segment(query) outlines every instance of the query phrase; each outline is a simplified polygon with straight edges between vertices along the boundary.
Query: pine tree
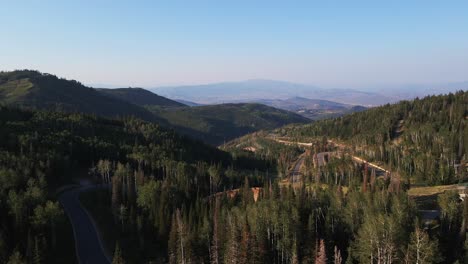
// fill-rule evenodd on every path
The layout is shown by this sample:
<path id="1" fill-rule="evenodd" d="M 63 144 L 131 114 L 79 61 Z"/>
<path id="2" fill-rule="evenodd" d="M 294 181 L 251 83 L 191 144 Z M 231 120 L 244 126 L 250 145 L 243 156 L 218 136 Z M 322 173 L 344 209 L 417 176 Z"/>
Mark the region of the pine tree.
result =
<path id="1" fill-rule="evenodd" d="M 366 192 L 367 191 L 368 179 L 368 164 L 366 163 L 364 164 L 363 175 L 362 192 Z"/>
<path id="2" fill-rule="evenodd" d="M 216 202 L 215 203 L 215 207 L 213 213 L 213 235 L 211 249 L 211 254 L 210 258 L 211 260 L 211 264 L 218 264 L 219 262 L 219 245 L 218 224 L 218 220 L 219 202 L 219 198 L 215 198 Z"/>
<path id="3" fill-rule="evenodd" d="M 294 239 L 292 249 L 291 263 L 292 264 L 299 264 L 298 252 L 297 243 L 297 239 Z"/>
<path id="4" fill-rule="evenodd" d="M 376 172 L 375 168 L 372 168 L 370 180 L 370 183 L 371 191 L 375 191 L 375 186 L 376 176 Z"/>
<path id="5" fill-rule="evenodd" d="M 224 261 L 223 263 L 235 264 L 240 263 L 246 263 L 240 258 L 239 253 L 240 253 L 238 237 L 238 232 L 236 224 L 233 216 L 231 215 L 229 216 L 228 217 L 228 235 L 229 233 L 227 240 L 226 251 L 224 255 Z M 245 252 L 240 252 L 243 253 Z"/>
<path id="6" fill-rule="evenodd" d="M 15 250 L 8 260 L 7 264 L 25 264 L 27 263 L 25 259 L 22 256 L 19 251 Z"/>
<path id="7" fill-rule="evenodd" d="M 41 240 L 39 237 L 35 237 L 34 240 L 34 249 L 32 262 L 35 264 L 39 264 L 43 263 L 43 249 L 41 245 Z"/>
<path id="8" fill-rule="evenodd" d="M 244 223 L 242 227 L 241 241 L 240 246 L 241 247 L 240 252 L 240 263 L 246 263 L 251 255 L 252 254 L 248 254 L 251 253 L 252 248 L 250 229 L 247 219 L 247 217 L 245 217 Z"/>
<path id="9" fill-rule="evenodd" d="M 186 237 L 186 233 L 185 226 L 181 218 L 181 213 L 179 209 L 177 209 L 176 212 L 177 233 L 178 239 L 178 254 L 180 254 L 181 255 L 177 258 L 179 259 L 179 263 L 184 264 L 188 263 L 187 258 L 188 254 L 187 253 Z"/>
<path id="10" fill-rule="evenodd" d="M 125 264 L 125 262 L 123 258 L 119 242 L 117 240 L 115 247 L 114 254 L 112 262 L 112 264 Z"/>
<path id="11" fill-rule="evenodd" d="M 113 208 L 114 217 L 117 223 L 119 208 L 121 204 L 121 199 L 122 187 L 121 179 L 120 175 L 114 175 L 112 178 L 112 210 Z"/>
<path id="12" fill-rule="evenodd" d="M 128 216 L 128 212 L 127 207 L 123 204 L 122 203 L 119 207 L 118 215 L 120 220 L 122 231 L 125 231 L 125 221 L 127 220 Z"/>
<path id="13" fill-rule="evenodd" d="M 175 213 L 173 213 L 172 217 L 170 233 L 169 234 L 168 251 L 169 259 L 169 263 L 172 264 L 178 264 L 177 259 L 177 249 L 178 241 L 177 228 L 177 224 L 175 216 Z"/>

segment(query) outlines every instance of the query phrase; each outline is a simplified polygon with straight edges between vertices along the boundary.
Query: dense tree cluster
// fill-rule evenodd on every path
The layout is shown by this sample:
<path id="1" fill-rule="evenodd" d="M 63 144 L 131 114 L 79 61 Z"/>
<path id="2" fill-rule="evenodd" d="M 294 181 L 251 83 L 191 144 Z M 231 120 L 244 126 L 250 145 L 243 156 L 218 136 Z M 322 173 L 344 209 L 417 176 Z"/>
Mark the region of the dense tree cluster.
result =
<path id="1" fill-rule="evenodd" d="M 150 260 L 173 263 L 431 263 L 465 261 L 466 248 L 464 244 L 468 203 L 461 203 L 457 192 L 450 192 L 440 195 L 437 203 L 441 211 L 440 226 L 433 229 L 427 228 L 414 200 L 403 191 L 394 187 L 388 178 L 376 176 L 374 171 L 361 164 L 353 162 L 350 156 L 333 156 L 323 165 L 314 169 L 309 175 L 304 175 L 299 188 L 293 188 L 265 175 L 253 184 L 249 183 L 252 175 L 248 176 L 234 197 L 228 192 L 209 195 L 217 191 L 197 189 L 197 193 L 190 194 L 190 188 L 185 189 L 186 183 L 177 180 L 180 171 L 161 179 L 141 174 L 142 180 L 136 177 L 136 202 L 119 206 L 113 197 L 117 191 L 122 198 L 121 183 L 113 183 L 112 192 L 107 196 L 105 206 L 112 208 L 117 230 L 121 230 L 119 236 L 127 261 L 137 263 Z M 222 182 L 214 186 L 225 186 L 231 169 L 212 165 L 206 168 L 198 168 L 190 175 L 196 175 L 199 183 L 205 180 L 204 186 L 212 186 L 211 182 Z M 327 151 L 332 149 L 323 140 L 307 150 L 313 157 L 314 150 Z M 257 140 L 256 147 L 272 146 L 285 151 L 291 147 L 265 141 L 268 145 L 261 145 Z M 130 207 L 132 213 L 126 216 L 127 222 L 123 222 L 118 209 Z M 126 175 L 116 171 L 126 167 L 118 164 L 114 175 Z M 257 200 L 252 186 L 260 186 Z"/>
<path id="2" fill-rule="evenodd" d="M 290 146 L 279 143 L 266 137 L 269 135 L 265 132 L 257 132 L 232 141 L 222 146 L 222 149 L 229 151 L 238 162 L 244 166 L 253 167 L 260 170 L 267 171 L 269 170 L 280 178 L 286 178 L 292 163 L 304 150 L 294 145 Z"/>
<path id="3" fill-rule="evenodd" d="M 190 175 L 192 167 L 186 164 L 197 164 L 201 167 L 208 167 L 210 163 L 219 166 L 234 166 L 231 155 L 199 142 L 178 135 L 172 131 L 161 128 L 157 125 L 130 118 L 122 121 L 108 120 L 86 115 L 41 111 L 32 112 L 4 107 L 0 108 L 0 262 L 6 262 L 10 257 L 38 263 L 50 262 L 57 259 L 56 253 L 57 239 L 57 225 L 63 226 L 66 221 L 62 210 L 55 200 L 55 188 L 71 182 L 71 178 L 76 174 L 85 174 L 90 167 L 99 169 L 88 173 L 95 175 L 103 174 L 107 177 L 103 181 L 127 188 L 113 194 L 118 205 L 114 210 L 120 217 L 121 222 L 125 224 L 127 208 L 119 206 L 125 202 L 135 200 L 136 194 L 124 192 L 135 186 L 129 175 L 130 167 L 133 178 L 133 168 L 140 168 L 139 172 L 150 171 L 153 177 L 164 177 L 169 174 L 175 174 L 178 168 L 187 172 L 182 176 L 178 175 L 178 186 L 184 184 L 186 189 L 195 192 L 192 184 L 198 179 Z M 126 196 L 120 201 L 120 192 Z"/>
<path id="4" fill-rule="evenodd" d="M 304 140 L 313 137 L 320 137 L 327 136 L 328 138 L 345 142 L 357 154 L 365 157 L 372 161 L 380 161 L 397 171 L 405 178 L 413 177 L 416 182 L 426 184 L 445 184 L 465 181 L 468 177 L 466 167 L 468 160 L 466 152 L 468 148 L 468 92 L 464 91 L 442 96 L 431 96 L 411 101 L 403 101 L 395 104 L 382 106 L 365 111 L 333 119 L 320 121 L 310 125 L 289 127 L 278 130 L 279 133 Z"/>
<path id="5" fill-rule="evenodd" d="M 281 143 L 269 134 L 247 137 L 223 146 L 226 152 L 179 135 L 172 131 L 137 119 L 109 120 L 86 115 L 39 111 L 33 112 L 0 107 L 0 248 L 0 261 L 14 263 L 28 262 L 43 263 L 53 260 L 59 245 L 57 228 L 66 221 L 63 212 L 54 200 L 54 189 L 71 181 L 71 171 L 87 175 L 96 181 L 109 185 L 110 189 L 82 195 L 82 201 L 96 218 L 112 251 L 114 263 L 383 263 L 464 263 L 468 261 L 466 230 L 468 223 L 468 200 L 462 203 L 458 192 L 444 192 L 433 201 L 440 212 L 436 225 L 426 225 L 416 202 L 389 175 L 378 175 L 375 169 L 352 159 L 351 153 L 384 163 L 395 172 L 424 184 L 462 182 L 466 177 L 466 139 L 467 93 L 459 93 L 385 106 L 333 120 L 320 121 L 312 125 L 285 128 L 278 132 L 285 136 L 311 140 L 309 146 L 298 147 Z M 300 180 L 296 182 L 287 181 L 292 168 L 299 156 L 305 159 Z M 339 140 L 345 147 L 336 145 Z"/>

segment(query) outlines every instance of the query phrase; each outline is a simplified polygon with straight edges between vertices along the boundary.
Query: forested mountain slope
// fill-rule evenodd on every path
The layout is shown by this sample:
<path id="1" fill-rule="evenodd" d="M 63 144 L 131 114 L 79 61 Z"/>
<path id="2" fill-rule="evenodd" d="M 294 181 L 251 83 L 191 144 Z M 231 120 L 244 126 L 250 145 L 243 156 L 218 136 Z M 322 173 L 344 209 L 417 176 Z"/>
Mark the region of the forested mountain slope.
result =
<path id="1" fill-rule="evenodd" d="M 329 101 L 326 100 L 312 99 L 301 97 L 295 97 L 283 100 L 278 99 L 274 100 L 256 100 L 256 102 L 297 113 L 312 120 L 317 120 L 330 118 L 337 117 L 343 115 L 366 110 L 366 107 L 360 106 L 356 106 Z"/>
<path id="2" fill-rule="evenodd" d="M 161 127 L 155 124 L 131 118 L 120 121 L 110 120 L 79 114 L 69 114 L 58 112 L 18 110 L 0 106 L 0 262 L 5 263 L 16 254 L 25 258 L 28 263 L 69 263 L 73 257 L 72 241 L 63 241 L 65 233 L 71 234 L 71 230 L 64 229 L 65 217 L 54 196 L 54 189 L 63 184 L 71 183 L 71 176 L 82 173 L 85 177 L 89 168 L 95 168 L 96 164 L 101 164 L 100 171 L 106 170 L 108 182 L 115 167 L 126 168 L 126 177 L 131 177 L 132 181 L 126 178 L 126 186 L 132 186 L 136 183 L 143 184 L 145 174 L 151 175 L 152 179 L 170 179 L 169 175 L 178 175 L 177 181 L 185 186 L 195 186 L 202 183 L 201 188 L 210 188 L 204 182 L 205 173 L 203 168 L 208 168 L 210 163 L 225 166 L 233 164 L 229 154 Z M 177 191 L 172 195 L 184 197 L 183 191 Z M 89 176 L 94 176 L 97 170 L 89 170 Z"/>
<path id="3" fill-rule="evenodd" d="M 166 107 L 183 107 L 187 105 L 169 99 L 158 95 L 147 90 L 140 88 L 127 88 L 105 89 L 101 88 L 96 90 L 102 93 L 111 97 L 115 98 L 140 106 Z"/>
<path id="4" fill-rule="evenodd" d="M 69 181 L 72 172 L 78 172 L 97 182 L 109 183 L 112 190 L 88 194 L 81 200 L 93 214 L 116 260 L 124 259 L 129 263 L 210 263 L 249 263 L 327 263 L 327 259 L 337 263 L 399 263 L 403 261 L 414 264 L 423 258 L 429 263 L 464 261 L 468 259 L 468 241 L 463 232 L 468 226 L 468 201 L 460 203 L 458 193 L 448 192 L 437 197 L 435 202 L 440 214 L 436 224 L 426 229 L 423 215 L 403 188 L 395 188 L 386 176 L 379 177 L 345 155 L 338 155 L 321 164 L 313 163 L 315 154 L 336 150 L 323 136 L 348 144 L 355 143 L 355 151 L 377 159 L 380 148 L 378 135 L 382 135 L 384 154 L 399 160 L 407 153 L 413 153 L 415 169 L 419 152 L 430 158 L 441 159 L 450 153 L 462 163 L 465 155 L 466 117 L 466 92 L 454 95 L 440 96 L 372 109 L 366 112 L 305 126 L 292 126 L 278 130 L 277 134 L 308 140 L 312 137 L 318 139 L 305 150 L 305 166 L 309 168 L 296 189 L 282 179 L 288 178 L 290 165 L 304 149 L 277 143 L 267 132 L 258 134 L 266 140 L 245 138 L 250 144 L 241 147 L 256 147 L 230 154 L 180 135 L 156 124 L 132 118 L 113 120 L 72 113 L 18 110 L 0 106 L 0 263 L 18 259 L 38 263 L 70 263 L 59 254 L 71 256 L 61 248 L 71 243 L 62 241 L 65 217 L 52 192 L 58 186 Z M 372 133 L 366 124 L 388 126 L 385 130 L 377 126 Z M 437 145 L 450 142 L 450 138 L 456 141 L 444 148 Z M 237 190 L 237 195 L 229 196 L 227 190 Z M 460 151 L 460 132 L 464 146 Z M 421 146 L 422 142 L 431 146 Z"/>
<path id="5" fill-rule="evenodd" d="M 444 184 L 464 181 L 468 180 L 466 170 L 468 142 L 468 92 L 461 91 L 454 94 L 427 97 L 410 101 L 403 101 L 395 104 L 382 106 L 365 111 L 333 119 L 325 120 L 302 126 L 291 126 L 277 130 L 279 135 L 293 137 L 304 140 L 308 138 L 319 137 L 325 137 L 344 142 L 353 148 L 355 152 L 363 155 L 371 160 L 380 161 L 397 170 L 405 177 L 413 177 L 416 182 L 430 184 Z"/>
<path id="6" fill-rule="evenodd" d="M 292 123 L 304 123 L 310 120 L 293 113 L 266 106 L 255 104 L 229 104 L 206 106 L 191 108 L 175 101 L 159 96 L 143 89 L 95 89 L 86 87 L 77 81 L 61 79 L 55 76 L 34 71 L 25 70 L 0 73 L 0 104 L 19 106 L 32 109 L 42 109 L 58 111 L 94 114 L 100 116 L 115 118 L 123 118 L 132 116 L 149 121 L 157 123 L 166 127 L 173 128 L 182 133 L 202 140 L 211 144 L 216 145 L 251 132 L 266 129 L 271 129 Z"/>
<path id="7" fill-rule="evenodd" d="M 179 131 L 203 140 L 203 141 L 218 145 L 224 142 L 255 131 L 273 129 L 287 124 L 296 123 L 305 123 L 310 122 L 310 120 L 295 113 L 259 104 L 221 104 L 217 105 L 211 105 L 162 110 L 149 108 L 159 117 L 164 119 Z"/>
<path id="8" fill-rule="evenodd" d="M 43 109 L 94 114 L 107 117 L 119 117 L 134 116 L 151 121 L 162 121 L 144 109 L 135 105 L 110 97 L 104 95 L 92 88 L 87 87 L 76 81 L 62 79 L 50 74 L 44 74 L 36 71 L 22 70 L 24 71 L 0 72 L 0 103 L 8 105 L 14 105 L 36 109 Z"/>

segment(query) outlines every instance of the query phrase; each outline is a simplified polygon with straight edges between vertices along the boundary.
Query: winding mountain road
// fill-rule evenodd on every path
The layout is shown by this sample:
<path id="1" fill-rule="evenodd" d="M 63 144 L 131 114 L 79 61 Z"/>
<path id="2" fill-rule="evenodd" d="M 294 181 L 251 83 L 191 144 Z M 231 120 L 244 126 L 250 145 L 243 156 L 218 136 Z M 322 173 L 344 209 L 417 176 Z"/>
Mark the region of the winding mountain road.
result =
<path id="1" fill-rule="evenodd" d="M 94 189 L 107 188 L 106 186 L 101 186 L 94 185 L 88 186 L 80 187 L 64 191 L 59 197 L 59 201 L 62 205 L 71 222 L 73 229 L 75 241 L 75 249 L 79 264 L 110 264 L 111 262 L 110 257 L 107 255 L 95 224 L 91 216 L 82 205 L 79 200 L 79 194 L 85 191 L 89 191 Z"/>
<path id="2" fill-rule="evenodd" d="M 382 173 L 380 174 L 390 173 L 392 173 L 391 172 L 374 163 L 368 161 L 359 157 L 352 155 L 348 153 L 355 162 L 360 163 L 364 163 L 368 165 L 370 167 L 376 169 L 376 171 Z M 270 138 L 272 139 L 279 143 L 290 145 L 307 146 L 311 146 L 314 144 L 310 142 L 305 142 L 291 141 L 280 139 L 274 138 Z M 319 162 L 319 166 L 323 165 L 324 157 L 326 155 L 330 155 L 333 153 L 331 152 L 322 152 L 317 154 L 318 162 Z M 328 140 L 328 142 L 333 144 L 338 147 L 338 148 L 343 150 L 347 147 L 346 145 L 337 143 L 331 140 Z"/>
<path id="3" fill-rule="evenodd" d="M 301 178 L 302 174 L 301 174 L 300 170 L 305 160 L 305 156 L 303 155 L 301 155 L 296 162 L 292 170 L 289 174 L 290 181 L 293 183 L 299 182 Z"/>

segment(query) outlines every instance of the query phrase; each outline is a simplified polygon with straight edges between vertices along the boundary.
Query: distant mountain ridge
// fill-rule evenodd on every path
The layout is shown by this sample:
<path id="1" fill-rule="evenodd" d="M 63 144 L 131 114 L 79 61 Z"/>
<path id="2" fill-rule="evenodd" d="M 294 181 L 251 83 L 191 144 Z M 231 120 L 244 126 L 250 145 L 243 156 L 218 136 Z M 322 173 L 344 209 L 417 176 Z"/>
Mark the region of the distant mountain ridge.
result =
<path id="1" fill-rule="evenodd" d="M 176 99 L 178 100 L 174 100 L 182 104 L 189 106 L 203 106 L 203 104 L 201 104 L 194 102 L 180 99 Z"/>
<path id="2" fill-rule="evenodd" d="M 204 104 L 228 103 L 239 102 L 251 102 L 261 100 L 274 100 L 278 99 L 283 100 L 287 98 L 301 97 L 321 100 L 325 100 L 352 105 L 359 105 L 370 107 L 393 103 L 403 100 L 409 100 L 420 97 L 463 90 L 468 90 L 468 81 L 442 84 L 395 84 L 384 86 L 373 87 L 371 92 L 366 90 L 346 89 L 325 89 L 311 85 L 282 81 L 255 79 L 251 80 L 234 82 L 225 82 L 197 85 L 170 86 L 151 88 L 149 90 L 174 100 L 184 100 Z"/>
<path id="3" fill-rule="evenodd" d="M 323 89 L 310 85 L 299 84 L 283 81 L 261 80 L 247 80 L 249 81 L 216 83 L 203 85 L 194 85 L 167 87 L 152 88 L 151 91 L 175 100 L 179 99 L 209 104 L 228 102 L 251 101 L 268 99 L 269 100 L 301 97 L 332 101 L 347 104 L 355 105 L 374 106 L 397 101 L 397 98 L 383 95 L 376 93 L 359 91 L 350 89 Z"/>

